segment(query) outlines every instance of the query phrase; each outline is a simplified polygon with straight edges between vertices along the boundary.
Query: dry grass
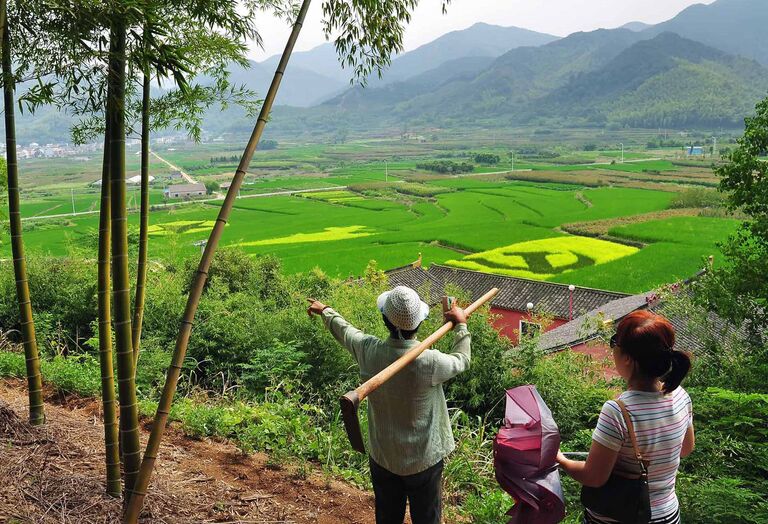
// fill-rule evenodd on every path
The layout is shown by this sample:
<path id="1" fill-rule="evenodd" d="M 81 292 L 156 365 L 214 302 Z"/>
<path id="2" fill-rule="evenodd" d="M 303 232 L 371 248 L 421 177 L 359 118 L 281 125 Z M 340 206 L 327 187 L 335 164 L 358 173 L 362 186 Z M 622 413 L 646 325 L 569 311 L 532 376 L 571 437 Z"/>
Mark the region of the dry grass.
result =
<path id="1" fill-rule="evenodd" d="M 701 216 L 703 209 L 699 208 L 681 208 L 679 209 L 671 209 L 637 215 L 628 216 L 585 222 L 580 222 L 565 224 L 560 227 L 560 229 L 571 234 L 584 236 L 599 237 L 605 236 L 613 228 L 626 225 L 682 216 Z"/>
<path id="2" fill-rule="evenodd" d="M 160 456 L 140 523 L 223 523 L 368 524 L 374 521 L 370 495 L 310 471 L 308 478 L 299 478 L 293 471 L 268 469 L 268 458 L 262 455 L 246 456 L 226 443 L 188 440 L 171 428 L 160 450 Z M 0 522 L 10 524 L 94 524 L 119 522 L 121 502 L 104 493 L 103 436 L 98 402 L 91 399 L 68 399 L 65 406 L 46 403 L 46 425 L 33 427 L 22 418 L 25 408 L 23 381 L 0 380 Z"/>

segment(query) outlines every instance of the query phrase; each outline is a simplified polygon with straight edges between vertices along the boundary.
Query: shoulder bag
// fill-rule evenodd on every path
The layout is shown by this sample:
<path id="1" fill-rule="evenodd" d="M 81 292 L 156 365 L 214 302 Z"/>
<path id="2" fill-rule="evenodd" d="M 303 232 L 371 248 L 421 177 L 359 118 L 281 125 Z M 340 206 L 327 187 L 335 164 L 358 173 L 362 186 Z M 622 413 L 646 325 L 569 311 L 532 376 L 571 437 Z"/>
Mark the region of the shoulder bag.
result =
<path id="1" fill-rule="evenodd" d="M 622 524 L 648 524 L 651 519 L 651 514 L 648 481 L 648 461 L 644 460 L 639 450 L 633 425 L 626 407 L 622 400 L 615 400 L 620 407 L 634 450 L 635 456 L 640 466 L 641 472 L 639 477 L 631 478 L 613 472 L 605 484 L 598 488 L 583 486 L 580 499 L 584 507 L 601 516 L 615 520 Z"/>

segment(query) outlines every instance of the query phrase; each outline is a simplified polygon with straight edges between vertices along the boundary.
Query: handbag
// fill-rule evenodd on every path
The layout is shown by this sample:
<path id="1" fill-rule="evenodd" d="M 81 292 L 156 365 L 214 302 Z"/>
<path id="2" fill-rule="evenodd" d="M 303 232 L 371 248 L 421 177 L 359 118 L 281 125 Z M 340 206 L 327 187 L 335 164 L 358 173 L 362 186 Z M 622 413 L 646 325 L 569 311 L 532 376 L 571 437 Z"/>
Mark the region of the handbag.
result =
<path id="1" fill-rule="evenodd" d="M 620 408 L 631 439 L 635 455 L 641 470 L 639 477 L 632 478 L 612 473 L 607 482 L 602 486 L 597 488 L 582 486 L 580 501 L 584 507 L 601 516 L 615 520 L 622 524 L 648 524 L 651 519 L 651 512 L 648 479 L 648 470 L 649 462 L 643 459 L 637 444 L 636 434 L 626 406 L 621 400 L 615 400 Z"/>

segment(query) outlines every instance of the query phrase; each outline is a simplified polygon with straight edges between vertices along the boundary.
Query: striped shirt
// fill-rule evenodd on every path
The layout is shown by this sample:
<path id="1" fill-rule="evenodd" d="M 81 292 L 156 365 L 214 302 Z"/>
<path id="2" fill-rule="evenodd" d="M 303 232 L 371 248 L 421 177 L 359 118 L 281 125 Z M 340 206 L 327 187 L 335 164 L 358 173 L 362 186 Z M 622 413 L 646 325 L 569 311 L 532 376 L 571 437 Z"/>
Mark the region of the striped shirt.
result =
<path id="1" fill-rule="evenodd" d="M 686 431 L 692 424 L 692 405 L 690 397 L 683 388 L 679 387 L 668 395 L 658 392 L 626 391 L 619 396 L 626 406 L 634 426 L 640 451 L 644 459 L 650 462 L 648 473 L 649 490 L 652 514 L 652 519 L 659 519 L 675 513 L 679 507 L 675 491 L 675 481 L 680 462 L 680 455 Z M 635 457 L 632 444 L 620 409 L 616 401 L 608 401 L 603 405 L 593 436 L 593 440 L 619 453 L 614 471 L 630 475 L 639 475 L 640 468 Z"/>

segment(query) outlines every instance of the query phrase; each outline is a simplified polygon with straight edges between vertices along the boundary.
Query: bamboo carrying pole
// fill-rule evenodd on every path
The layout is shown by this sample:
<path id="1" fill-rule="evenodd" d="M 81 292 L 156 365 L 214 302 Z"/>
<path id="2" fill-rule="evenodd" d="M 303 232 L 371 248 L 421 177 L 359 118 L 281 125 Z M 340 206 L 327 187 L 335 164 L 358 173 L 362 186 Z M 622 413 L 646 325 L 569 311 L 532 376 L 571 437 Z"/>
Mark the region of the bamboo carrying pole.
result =
<path id="1" fill-rule="evenodd" d="M 25 355 L 29 402 L 29 418 L 32 425 L 42 424 L 45 420 L 39 357 L 32 309 L 22 235 L 16 142 L 16 134 L 14 107 L 14 81 L 13 76 L 9 25 L 7 15 L 7 0 L 0 0 L 0 27 L 2 27 L 2 63 L 7 161 L 8 199 L 12 252 L 22 337 Z"/>
<path id="2" fill-rule="evenodd" d="M 132 339 L 129 273 L 128 268 L 127 215 L 125 200 L 125 95 L 126 35 L 125 22 L 120 13 L 113 19 L 110 34 L 110 50 L 108 80 L 108 91 L 111 97 L 108 113 L 110 137 L 109 155 L 110 171 L 111 236 L 113 285 L 114 319 L 120 411 L 120 439 L 123 461 L 125 503 L 127 503 L 140 467 L 141 459 Z"/>
<path id="3" fill-rule="evenodd" d="M 106 493 L 119 498 L 121 487 L 119 445 L 113 370 L 110 299 L 110 214 L 111 210 L 110 197 L 109 140 L 110 133 L 108 120 L 105 127 L 105 134 L 102 175 L 101 198 L 99 217 L 98 263 L 98 305 L 99 351 L 105 444 L 106 474 Z M 111 103 L 107 94 L 107 104 Z M 108 107 L 106 113 L 111 113 Z"/>
<path id="4" fill-rule="evenodd" d="M 342 417 L 348 437 L 353 449 L 365 454 L 365 448 L 359 424 L 358 414 L 357 412 L 360 402 L 412 362 L 454 328 L 453 322 L 447 322 L 416 346 L 354 390 L 347 393 L 340 398 Z M 480 307 L 492 299 L 499 292 L 499 288 L 493 288 L 475 301 L 464 310 L 467 317 Z"/>
<path id="5" fill-rule="evenodd" d="M 251 160 L 261 137 L 277 93 L 289 59 L 304 22 L 311 0 L 304 0 L 266 96 L 253 131 L 227 193 L 204 251 L 191 288 L 163 391 L 153 423 L 150 437 L 144 455 L 140 472 L 132 492 L 128 507 L 123 517 L 123 522 L 129 524 L 137 522 L 147 490 L 171 406 L 190 337 L 195 315 L 207 278 L 212 259 Z"/>
<path id="6" fill-rule="evenodd" d="M 147 272 L 149 211 L 149 152 L 150 124 L 149 120 L 150 102 L 150 79 L 149 68 L 146 66 L 143 78 L 142 107 L 141 154 L 141 191 L 139 247 L 136 285 L 134 303 L 134 312 L 132 326 L 132 342 L 135 366 L 139 365 L 138 361 L 143 319 L 145 296 L 145 288 Z"/>

